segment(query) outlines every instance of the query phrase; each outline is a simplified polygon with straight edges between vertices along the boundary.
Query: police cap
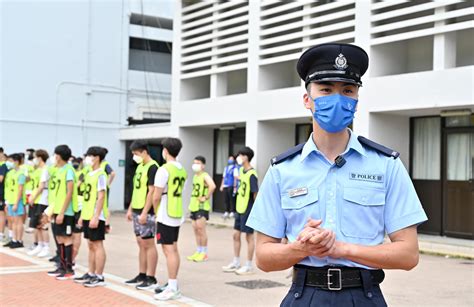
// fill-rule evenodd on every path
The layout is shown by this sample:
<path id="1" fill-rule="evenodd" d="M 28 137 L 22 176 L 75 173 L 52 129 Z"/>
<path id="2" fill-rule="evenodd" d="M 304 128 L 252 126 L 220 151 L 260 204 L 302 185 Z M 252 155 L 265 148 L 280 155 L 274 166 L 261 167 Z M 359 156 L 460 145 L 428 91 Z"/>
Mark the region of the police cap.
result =
<path id="1" fill-rule="evenodd" d="M 361 48 L 355 45 L 339 43 L 327 43 L 311 47 L 302 54 L 297 63 L 297 71 L 302 80 L 304 81 L 306 86 L 311 82 L 322 81 L 339 81 L 362 85 L 361 78 L 367 70 L 369 61 L 367 53 Z"/>

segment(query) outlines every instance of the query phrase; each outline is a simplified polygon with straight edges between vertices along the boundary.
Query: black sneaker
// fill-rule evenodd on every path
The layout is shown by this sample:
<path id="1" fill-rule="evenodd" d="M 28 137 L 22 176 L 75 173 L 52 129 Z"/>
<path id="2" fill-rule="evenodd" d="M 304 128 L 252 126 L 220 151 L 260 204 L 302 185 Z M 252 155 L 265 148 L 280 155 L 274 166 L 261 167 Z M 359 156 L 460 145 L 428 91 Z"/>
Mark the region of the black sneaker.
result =
<path id="1" fill-rule="evenodd" d="M 129 285 L 134 285 L 142 283 L 144 280 L 145 282 L 146 276 L 144 275 L 140 274 L 130 280 L 125 281 L 126 284 Z"/>
<path id="2" fill-rule="evenodd" d="M 92 276 L 87 273 L 86 273 L 80 277 L 78 277 L 74 278 L 74 282 L 78 283 L 83 284 L 91 280 L 94 276 Z"/>
<path id="3" fill-rule="evenodd" d="M 104 278 L 100 278 L 96 276 L 95 276 L 83 284 L 85 287 L 89 287 L 91 288 L 101 286 L 105 286 L 105 280 Z"/>
<path id="4" fill-rule="evenodd" d="M 53 271 L 50 271 L 46 274 L 48 274 L 48 276 L 56 277 L 62 274 L 63 273 L 65 272 L 62 269 L 58 268 L 57 269 Z"/>
<path id="5" fill-rule="evenodd" d="M 10 248 L 14 249 L 18 248 L 22 248 L 24 247 L 23 242 L 18 241 L 13 243 L 15 244 L 13 245 L 11 245 Z"/>
<path id="6" fill-rule="evenodd" d="M 70 270 L 66 270 L 68 271 L 62 271 L 62 273 L 55 278 L 58 280 L 66 280 L 73 279 L 75 274 L 74 271 Z"/>
<path id="7" fill-rule="evenodd" d="M 59 261 L 59 257 L 60 256 L 56 255 L 54 256 L 47 261 L 51 262 L 58 262 Z"/>
<path id="8" fill-rule="evenodd" d="M 161 286 L 156 287 L 154 291 L 157 295 L 158 294 L 162 292 L 167 288 L 168 284 L 167 282 L 166 284 L 165 284 Z"/>
<path id="9" fill-rule="evenodd" d="M 156 278 L 147 276 L 145 280 L 140 284 L 136 286 L 137 289 L 142 290 L 146 290 L 153 289 L 157 286 L 157 282 Z"/>
<path id="10" fill-rule="evenodd" d="M 10 247 L 11 244 L 12 246 L 13 242 L 14 241 L 8 241 L 7 243 L 3 244 L 3 247 Z"/>

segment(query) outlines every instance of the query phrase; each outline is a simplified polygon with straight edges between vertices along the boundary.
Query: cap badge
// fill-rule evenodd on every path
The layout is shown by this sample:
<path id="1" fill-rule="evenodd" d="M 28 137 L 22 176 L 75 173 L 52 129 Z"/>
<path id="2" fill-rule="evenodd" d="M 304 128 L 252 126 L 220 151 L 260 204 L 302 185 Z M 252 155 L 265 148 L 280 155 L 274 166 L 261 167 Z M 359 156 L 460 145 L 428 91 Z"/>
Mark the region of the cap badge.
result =
<path id="1" fill-rule="evenodd" d="M 335 60 L 335 64 L 334 67 L 339 70 L 342 70 L 347 68 L 348 67 L 347 63 L 347 59 L 345 57 L 341 52 Z"/>

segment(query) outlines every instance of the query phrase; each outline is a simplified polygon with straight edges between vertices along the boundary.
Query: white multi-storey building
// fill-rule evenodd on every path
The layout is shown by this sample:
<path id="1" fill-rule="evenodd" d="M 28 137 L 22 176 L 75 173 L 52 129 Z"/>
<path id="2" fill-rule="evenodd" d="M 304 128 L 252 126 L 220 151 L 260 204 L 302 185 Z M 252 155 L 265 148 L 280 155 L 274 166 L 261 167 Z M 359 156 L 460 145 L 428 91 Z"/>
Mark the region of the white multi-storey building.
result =
<path id="1" fill-rule="evenodd" d="M 89 146 L 99 145 L 109 148 L 107 159 L 117 174 L 116 182 L 111 186 L 110 205 L 112 210 L 124 209 L 124 193 L 129 192 L 124 183 L 131 166 L 125 162 L 126 143 L 119 140 L 119 129 L 130 125 L 137 126 L 144 123 L 169 121 L 171 93 L 171 64 L 173 0 L 119 0 L 95 1 L 91 0 L 69 1 L 23 1 L 5 0 L 0 2 L 1 51 L 0 74 L 1 78 L 0 119 L 0 144 L 7 153 L 24 152 L 26 148 L 47 149 L 51 155 L 55 145 L 68 144 L 75 156 L 81 156 Z"/>
<path id="2" fill-rule="evenodd" d="M 263 179 L 271 157 L 307 139 L 312 117 L 303 106 L 304 87 L 295 70 L 297 59 L 306 48 L 320 43 L 333 42 L 354 43 L 364 48 L 370 56 L 369 70 L 363 78 L 364 85 L 360 92 L 359 108 L 352 126 L 355 132 L 400 151 L 402 160 L 409 170 L 430 220 L 421 227 L 423 232 L 472 238 L 474 233 L 474 116 L 473 88 L 474 70 L 474 3 L 470 1 L 445 0 L 441 1 L 368 0 L 324 1 L 301 0 L 297 1 L 184 1 L 176 7 L 174 22 L 171 122 L 134 129 L 122 129 L 120 135 L 123 140 L 145 138 L 158 140 L 169 135 L 180 137 L 185 145 L 180 159 L 189 167 L 195 154 L 205 155 L 210 162 L 207 169 L 219 180 L 228 154 L 234 154 L 245 143 L 257 152 L 253 162 Z M 214 200 L 214 210 L 222 209 L 218 192 Z"/>

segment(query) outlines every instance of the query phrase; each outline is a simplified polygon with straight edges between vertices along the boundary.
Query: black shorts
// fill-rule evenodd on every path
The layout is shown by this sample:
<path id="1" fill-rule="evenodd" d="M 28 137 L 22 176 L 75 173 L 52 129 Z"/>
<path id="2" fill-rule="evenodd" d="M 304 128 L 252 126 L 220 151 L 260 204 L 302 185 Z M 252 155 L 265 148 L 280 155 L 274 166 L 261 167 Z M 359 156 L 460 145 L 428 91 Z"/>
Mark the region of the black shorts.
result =
<path id="1" fill-rule="evenodd" d="M 32 228 L 38 228 L 40 227 L 42 223 L 41 224 L 42 217 L 44 212 L 48 206 L 46 205 L 38 204 L 34 204 L 36 205 L 30 206 L 30 212 L 34 210 L 34 214 L 33 215 L 30 219 L 29 226 Z"/>
<path id="2" fill-rule="evenodd" d="M 209 220 L 209 211 L 203 210 L 199 210 L 195 212 L 191 212 L 190 216 L 191 220 L 197 220 L 203 217 L 207 220 Z"/>
<path id="3" fill-rule="evenodd" d="M 54 235 L 57 236 L 70 236 L 72 235 L 75 222 L 74 216 L 70 216 L 66 215 L 64 216 L 63 223 L 58 225 L 55 222 L 57 215 L 58 214 L 54 214 L 51 221 Z"/>
<path id="4" fill-rule="evenodd" d="M 36 206 L 37 206 L 36 204 L 32 205 L 27 205 L 25 203 L 25 207 L 27 206 L 28 208 L 28 216 L 30 219 L 30 223 L 32 218 L 33 220 L 36 213 Z M 30 227 L 32 227 L 31 225 Z"/>
<path id="5" fill-rule="evenodd" d="M 84 238 L 89 240 L 92 241 L 98 241 L 105 240 L 105 221 L 100 220 L 97 228 L 90 228 L 89 226 L 89 222 L 91 221 L 87 221 L 83 220 L 83 225 L 82 229 L 84 234 Z"/>
<path id="6" fill-rule="evenodd" d="M 75 213 L 74 218 L 74 222 L 73 233 L 81 233 L 83 232 L 83 228 L 79 227 L 78 222 L 80 218 L 81 215 L 81 211 L 79 211 Z"/>
<path id="7" fill-rule="evenodd" d="M 0 211 L 4 211 L 5 209 L 5 204 L 4 200 L 0 200 Z"/>
<path id="8" fill-rule="evenodd" d="M 249 216 L 252 208 L 252 205 L 250 204 L 247 209 L 245 213 L 243 214 L 236 213 L 235 216 L 234 229 L 241 232 L 250 234 L 254 233 L 254 229 L 251 228 L 246 225 Z"/>
<path id="9" fill-rule="evenodd" d="M 169 226 L 158 222 L 157 224 L 156 235 L 157 243 L 160 244 L 167 245 L 171 245 L 176 242 L 178 241 L 180 227 L 179 226 L 175 227 Z"/>

